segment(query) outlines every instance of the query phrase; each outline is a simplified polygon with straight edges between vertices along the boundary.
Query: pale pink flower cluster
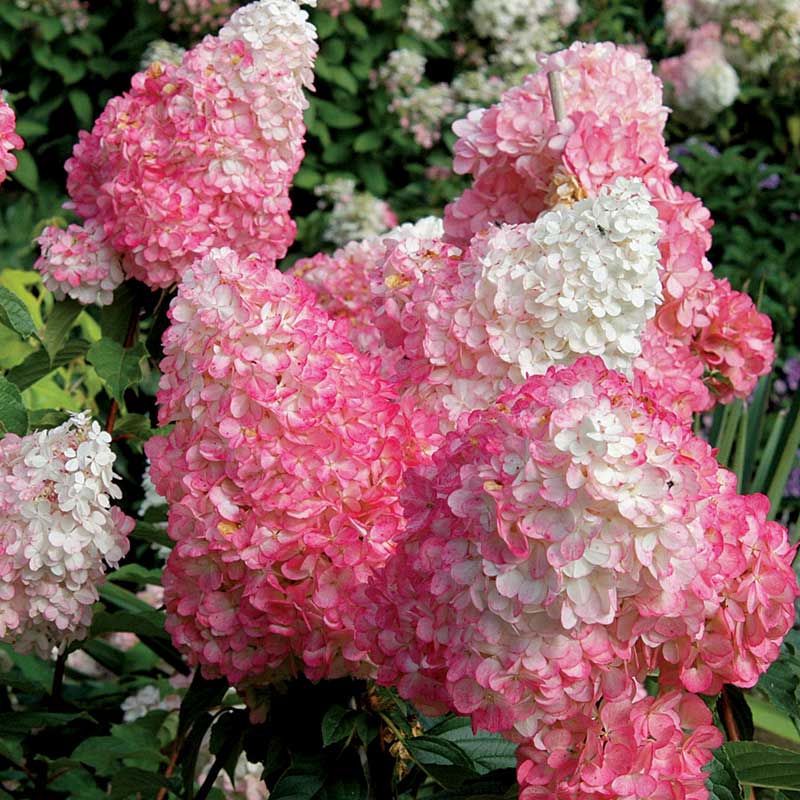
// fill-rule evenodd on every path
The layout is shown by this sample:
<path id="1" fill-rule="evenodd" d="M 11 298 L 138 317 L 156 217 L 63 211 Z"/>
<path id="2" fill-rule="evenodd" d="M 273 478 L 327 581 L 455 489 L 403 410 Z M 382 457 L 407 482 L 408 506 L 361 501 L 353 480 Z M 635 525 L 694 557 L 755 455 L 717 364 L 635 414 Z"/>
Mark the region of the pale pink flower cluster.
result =
<path id="1" fill-rule="evenodd" d="M 74 415 L 58 428 L 36 432 L 23 437 L 8 433 L 0 443 L 0 637 L 22 652 L 35 651 L 47 659 L 54 648 L 83 637 L 91 620 L 93 603 L 98 599 L 97 585 L 102 582 L 106 566 L 116 567 L 128 549 L 128 536 L 135 522 L 110 503 L 121 496 L 112 467 L 116 457 L 110 447 L 111 437 L 85 413 Z"/>
<path id="2" fill-rule="evenodd" d="M 322 198 L 318 204 L 321 209 L 331 205 L 326 227 L 323 235 L 325 239 L 339 246 L 382 234 L 397 225 L 398 220 L 389 203 L 368 192 L 356 191 L 356 183 L 353 179 L 337 178 L 328 183 L 324 183 L 315 187 L 314 193 Z"/>
<path id="3" fill-rule="evenodd" d="M 699 200 L 675 187 L 669 178 L 675 166 L 669 159 L 663 136 L 667 110 L 662 104 L 661 82 L 652 75 L 650 64 L 629 51 L 610 44 L 588 45 L 577 43 L 565 51 L 540 59 L 540 71 L 526 79 L 522 87 L 510 89 L 494 107 L 473 112 L 453 126 L 460 138 L 454 147 L 456 172 L 473 174 L 473 185 L 445 210 L 446 239 L 465 248 L 474 235 L 494 222 L 521 223 L 536 219 L 552 202 L 596 195 L 602 187 L 621 177 L 641 179 L 649 191 L 663 228 L 660 240 L 663 301 L 641 338 L 642 353 L 635 365 L 638 378 L 662 400 L 686 415 L 712 407 L 718 395 L 724 400 L 749 396 L 759 376 L 768 371 L 774 357 L 769 320 L 755 310 L 751 300 L 712 277 L 706 253 L 710 245 L 710 216 Z M 555 68 L 561 72 L 568 117 L 558 124 L 554 119 L 546 74 Z"/>
<path id="4" fill-rule="evenodd" d="M 296 277 L 285 275 L 255 256 L 244 260 L 228 249 L 215 250 L 187 271 L 169 313 L 173 323 L 166 335 L 159 402 L 161 422 L 177 422 L 169 437 L 153 437 L 147 445 L 154 485 L 170 504 L 169 533 L 176 542 L 164 575 L 169 630 L 175 642 L 209 675 L 225 675 L 232 683 L 302 672 L 314 679 L 370 670 L 364 653 L 353 644 L 355 597 L 374 569 L 389 556 L 402 521 L 398 498 L 405 469 L 422 458 L 409 418 L 418 413 L 399 405 L 389 383 L 380 377 L 380 361 L 355 351 L 344 323 L 333 320 L 315 304 L 313 292 Z"/>
<path id="5" fill-rule="evenodd" d="M 777 61 L 796 62 L 800 57 L 800 6 L 793 0 L 664 0 L 665 25 L 669 42 L 686 43 L 691 50 L 693 38 L 711 22 L 720 32 L 718 39 L 729 62 L 744 74 L 752 74 L 758 77 L 768 74 Z"/>
<path id="6" fill-rule="evenodd" d="M 703 127 L 711 123 L 719 113 L 733 104 L 739 95 L 739 80 L 735 69 L 726 59 L 719 26 L 714 23 L 707 23 L 689 36 L 686 52 L 679 56 L 663 60 L 658 67 L 659 74 L 666 84 L 668 102 L 674 107 L 676 118 L 698 127 Z"/>
<path id="7" fill-rule="evenodd" d="M 232 14 L 242 4 L 237 0 L 147 0 L 152 4 L 157 4 L 160 11 L 167 15 L 173 30 L 186 32 L 196 35 L 209 32 L 215 32 L 228 21 Z"/>
<path id="8" fill-rule="evenodd" d="M 244 253 L 256 251 L 269 260 L 283 256 L 295 233 L 295 225 L 289 216 L 289 185 L 303 155 L 303 111 L 308 104 L 302 89 L 312 85 L 316 41 L 306 13 L 292 0 L 261 0 L 238 10 L 217 37 L 208 37 L 186 54 L 180 66 L 159 62 L 133 78 L 131 91 L 111 100 L 90 133 L 83 132 L 66 167 L 72 209 L 104 231 L 110 245 L 121 254 L 126 273 L 154 287 L 166 287 L 176 282 L 187 267 L 215 246 L 230 246 Z"/>
<path id="9" fill-rule="evenodd" d="M 6 179 L 8 173 L 17 168 L 17 159 L 10 151 L 22 149 L 24 144 L 22 138 L 15 132 L 16 120 L 14 111 L 0 93 L 0 184 Z"/>
<path id="10" fill-rule="evenodd" d="M 702 768 L 720 737 L 710 726 L 710 713 L 682 691 L 717 691 L 723 680 L 750 687 L 772 659 L 793 621 L 797 585 L 790 568 L 794 553 L 781 526 L 766 522 L 766 498 L 735 496 L 736 477 L 719 467 L 710 446 L 695 437 L 677 416 L 661 408 L 595 357 L 584 357 L 570 367 L 553 368 L 504 394 L 489 409 L 463 415 L 429 463 L 408 471 L 402 501 L 406 524 L 395 553 L 371 581 L 355 640 L 377 664 L 379 682 L 395 686 L 427 714 L 449 710 L 471 715 L 475 725 L 526 743 L 521 752 L 521 782 L 549 797 L 627 797 L 633 785 L 650 792 L 672 781 L 683 797 L 702 797 Z M 598 748 L 625 715 L 636 732 L 627 744 L 635 756 Z M 658 680 L 667 693 L 657 700 L 645 699 L 644 679 L 655 666 L 664 666 Z M 674 722 L 659 724 L 662 712 Z"/>
<path id="11" fill-rule="evenodd" d="M 92 220 L 81 226 L 72 224 L 65 230 L 52 226 L 47 226 L 37 240 L 42 252 L 33 267 L 42 274 L 44 284 L 59 300 L 70 297 L 85 305 L 96 303 L 101 306 L 110 304 L 113 300 L 113 292 L 122 282 L 124 277 L 119 255 L 109 244 L 101 228 Z"/>

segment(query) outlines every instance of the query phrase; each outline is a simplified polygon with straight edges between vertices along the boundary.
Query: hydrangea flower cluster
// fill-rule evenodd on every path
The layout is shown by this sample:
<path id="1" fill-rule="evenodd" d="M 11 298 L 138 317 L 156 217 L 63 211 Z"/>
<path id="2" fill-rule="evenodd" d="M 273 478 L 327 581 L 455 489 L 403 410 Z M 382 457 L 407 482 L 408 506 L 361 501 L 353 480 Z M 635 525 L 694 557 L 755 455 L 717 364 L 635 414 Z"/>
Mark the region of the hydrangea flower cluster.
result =
<path id="1" fill-rule="evenodd" d="M 445 29 L 442 20 L 442 15 L 450 8 L 450 0 L 408 0 L 405 16 L 405 28 L 419 38 L 425 40 L 434 41 L 440 37 Z"/>
<path id="2" fill-rule="evenodd" d="M 113 470 L 115 456 L 110 447 L 111 437 L 85 412 L 73 416 L 61 426 L 20 437 L 9 432 L 0 442 L 0 621 L 0 638 L 22 652 L 34 651 L 48 659 L 53 648 L 83 637 L 91 620 L 92 605 L 98 598 L 97 585 L 102 581 L 106 565 L 115 568 L 128 549 L 128 535 L 136 523 L 110 503 L 121 496 Z"/>
<path id="3" fill-rule="evenodd" d="M 668 102 L 674 107 L 677 117 L 696 127 L 703 127 L 709 124 L 717 114 L 734 103 L 739 94 L 739 80 L 736 71 L 726 59 L 719 27 L 716 23 L 708 23 L 690 34 L 686 52 L 678 57 L 666 59 L 659 64 L 659 73 L 666 85 Z"/>
<path id="4" fill-rule="evenodd" d="M 371 580 L 355 640 L 377 662 L 379 682 L 391 685 L 429 714 L 450 710 L 471 715 L 475 725 L 523 742 L 520 780 L 549 797 L 628 796 L 624 787 L 654 788 L 677 778 L 684 798 L 703 785 L 702 767 L 718 740 L 705 706 L 683 692 L 717 691 L 723 680 L 750 687 L 767 667 L 792 624 L 797 586 L 790 569 L 794 553 L 781 526 L 766 522 L 766 498 L 735 496 L 735 477 L 718 466 L 712 448 L 694 436 L 676 415 L 662 409 L 595 357 L 584 357 L 569 367 L 553 368 L 502 395 L 489 409 L 463 415 L 429 463 L 408 471 L 402 500 L 406 523 L 395 554 Z M 637 755 L 631 759 L 601 756 L 624 718 L 637 730 L 628 743 Z M 656 664 L 663 667 L 658 679 L 666 695 L 645 699 L 643 680 Z M 654 742 L 648 744 L 660 713 L 675 715 Z"/>
<path id="5" fill-rule="evenodd" d="M 364 653 L 353 644 L 355 597 L 376 566 L 388 557 L 402 521 L 398 498 L 404 470 L 424 457 L 411 424 L 418 412 L 398 405 L 390 384 L 381 378 L 378 360 L 355 351 L 344 328 L 315 304 L 313 292 L 296 277 L 284 275 L 256 257 L 242 259 L 229 249 L 214 250 L 187 271 L 169 313 L 173 323 L 165 335 L 159 401 L 161 422 L 177 422 L 169 437 L 155 437 L 147 444 L 155 487 L 170 502 L 169 531 L 176 544 L 163 577 L 169 629 L 175 642 L 209 675 L 225 675 L 232 682 L 290 675 L 301 669 L 313 679 L 369 670 Z"/>
<path id="6" fill-rule="evenodd" d="M 554 726 L 538 738 L 536 744 L 520 746 L 517 751 L 520 800 L 535 800 L 546 797 L 558 800 L 638 798 L 675 797 L 696 799 L 707 798 L 706 773 L 699 768 L 710 760 L 711 750 L 722 744 L 722 734 L 712 723 L 711 711 L 699 697 L 679 691 L 671 691 L 657 698 L 642 696 L 633 701 L 605 701 L 585 715 Z"/>
<path id="7" fill-rule="evenodd" d="M 22 149 L 24 144 L 22 138 L 15 132 L 16 118 L 13 109 L 0 94 L 0 183 L 4 182 L 8 173 L 17 168 L 17 160 L 11 151 Z"/>
<path id="8" fill-rule="evenodd" d="M 379 235 L 397 225 L 397 218 L 388 203 L 367 192 L 356 192 L 355 181 L 351 179 L 337 179 L 328 184 L 321 184 L 315 188 L 315 193 L 322 198 L 321 207 L 325 208 L 330 201 L 332 206 L 324 233 L 325 239 L 339 245 Z"/>
<path id="9" fill-rule="evenodd" d="M 171 28 L 176 31 L 188 32 L 196 36 L 204 33 L 216 31 L 227 22 L 233 13 L 241 3 L 237 0 L 147 0 L 153 4 L 157 4 L 160 10 L 169 18 Z"/>
<path id="10" fill-rule="evenodd" d="M 113 300 L 113 292 L 122 282 L 124 277 L 119 255 L 108 243 L 101 228 L 92 220 L 84 226 L 71 225 L 65 230 L 49 225 L 37 239 L 42 253 L 33 266 L 42 274 L 44 284 L 59 300 L 70 297 L 85 305 L 96 303 L 101 306 L 110 304 Z"/>
<path id="11" fill-rule="evenodd" d="M 155 488 L 169 503 L 169 534 L 176 542 L 165 571 L 165 600 L 172 639 L 206 675 L 249 686 L 303 672 L 310 678 L 375 675 L 430 714 L 452 709 L 519 743 L 519 779 L 526 797 L 647 796 L 704 797 L 702 768 L 720 737 L 695 693 L 716 691 L 724 681 L 750 687 L 767 667 L 792 622 L 797 589 L 786 532 L 767 518 L 765 498 L 736 496 L 735 480 L 686 424 L 686 414 L 747 393 L 773 361 L 770 324 L 747 297 L 711 277 L 709 215 L 700 202 L 671 184 L 660 82 L 638 55 L 611 45 L 579 46 L 540 60 L 541 71 L 457 125 L 456 171 L 473 175 L 473 186 L 449 207 L 444 221 L 423 220 L 299 262 L 293 275 L 274 269 L 290 238 L 286 192 L 300 154 L 302 93 L 313 50 L 303 14 L 288 0 L 262 0 L 236 13 L 218 39 L 208 38 L 177 66 L 159 65 L 137 79 L 137 90 L 113 103 L 75 152 L 70 179 L 85 182 L 72 196 L 125 259 L 125 268 L 159 286 L 181 279 L 164 340 L 159 420 L 175 428 L 147 442 Z M 142 134 L 198 117 L 200 109 L 220 128 L 203 134 L 197 175 L 176 154 L 177 142 Z M 167 202 L 157 181 L 131 199 L 126 191 L 143 175 L 182 187 L 162 217 L 137 204 Z M 567 116 L 555 120 L 547 80 L 554 69 L 563 75 Z M 659 696 L 647 696 L 644 679 L 658 671 Z M 230 152 L 203 150 L 208 141 L 232 147 Z"/>
<path id="12" fill-rule="evenodd" d="M 122 256 L 125 273 L 155 287 L 166 287 L 177 281 L 190 264 L 215 246 L 228 245 L 247 253 L 256 250 L 269 260 L 283 256 L 296 228 L 289 216 L 289 185 L 302 157 L 304 86 L 311 87 L 316 43 L 306 13 L 292 0 L 261 0 L 237 11 L 217 37 L 208 37 L 186 54 L 180 66 L 160 61 L 133 77 L 131 92 L 111 100 L 90 133 L 83 132 L 67 165 L 70 207 L 105 233 L 109 244 Z"/>
<path id="13" fill-rule="evenodd" d="M 470 19 L 479 37 L 490 40 L 494 51 L 492 60 L 505 69 L 517 69 L 530 66 L 537 52 L 551 52 L 565 37 L 564 29 L 575 21 L 580 10 L 576 0 L 473 0 L 469 13 Z"/>
<path id="14" fill-rule="evenodd" d="M 710 22 L 722 30 L 720 40 L 728 60 L 740 71 L 758 76 L 768 75 L 777 62 L 796 63 L 800 58 L 800 7 L 792 0 L 664 0 L 665 22 L 668 38 L 672 42 L 691 43 L 692 38 Z"/>
<path id="15" fill-rule="evenodd" d="M 67 34 L 86 29 L 89 23 L 88 2 L 84 0 L 15 0 L 16 7 L 23 10 L 28 10 L 46 17 L 57 17 L 64 30 Z"/>
<path id="16" fill-rule="evenodd" d="M 172 42 L 160 39 L 149 42 L 140 60 L 140 70 L 145 71 L 149 68 L 156 62 L 162 62 L 180 65 L 187 50 L 186 49 Z"/>
<path id="17" fill-rule="evenodd" d="M 454 170 L 474 175 L 473 185 L 445 210 L 446 239 L 465 248 L 474 235 L 493 222 L 522 223 L 535 219 L 554 202 L 569 202 L 597 192 L 620 177 L 641 179 L 650 193 L 663 229 L 660 240 L 663 301 L 642 336 L 642 353 L 634 367 L 638 378 L 663 401 L 685 415 L 712 407 L 718 398 L 748 397 L 760 375 L 767 373 L 774 357 L 769 319 L 758 313 L 750 299 L 713 278 L 706 254 L 710 246 L 710 216 L 699 200 L 677 188 L 669 179 L 674 167 L 662 136 L 668 110 L 662 105 L 661 84 L 653 75 L 650 64 L 628 50 L 608 44 L 588 45 L 577 43 L 565 51 L 540 59 L 540 71 L 527 78 L 521 87 L 507 91 L 499 103 L 489 109 L 474 111 L 453 126 L 460 138 L 455 147 Z M 567 119 L 554 120 L 547 74 L 559 69 L 563 82 Z"/>

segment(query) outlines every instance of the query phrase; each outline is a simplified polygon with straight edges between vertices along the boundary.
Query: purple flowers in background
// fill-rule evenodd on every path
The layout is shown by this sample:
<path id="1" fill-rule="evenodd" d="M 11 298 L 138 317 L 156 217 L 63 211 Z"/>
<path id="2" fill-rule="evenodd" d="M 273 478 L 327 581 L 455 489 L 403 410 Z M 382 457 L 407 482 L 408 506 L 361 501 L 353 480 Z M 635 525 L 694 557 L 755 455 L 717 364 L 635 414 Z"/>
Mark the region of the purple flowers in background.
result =
<path id="1" fill-rule="evenodd" d="M 766 190 L 775 190 L 781 183 L 781 176 L 776 172 L 772 172 L 758 182 L 758 188 Z M 770 165 L 763 163 L 759 165 L 759 172 L 766 172 L 770 169 Z"/>

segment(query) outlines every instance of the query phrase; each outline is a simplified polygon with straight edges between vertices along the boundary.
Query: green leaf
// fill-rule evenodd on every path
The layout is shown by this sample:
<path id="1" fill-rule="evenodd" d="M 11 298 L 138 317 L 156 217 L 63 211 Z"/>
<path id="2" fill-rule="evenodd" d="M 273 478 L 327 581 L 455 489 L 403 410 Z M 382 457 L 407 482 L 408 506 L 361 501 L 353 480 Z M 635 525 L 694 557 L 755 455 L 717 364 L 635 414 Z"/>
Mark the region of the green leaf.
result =
<path id="1" fill-rule="evenodd" d="M 362 124 L 362 119 L 359 115 L 341 108 L 332 102 L 316 98 L 312 101 L 320 118 L 328 125 L 333 128 L 340 129 L 346 129 L 356 127 Z"/>
<path id="2" fill-rule="evenodd" d="M 136 291 L 129 281 L 125 281 L 114 293 L 113 302 L 109 305 L 103 306 L 101 313 L 101 328 L 103 337 L 116 341 L 123 345 L 125 340 L 137 300 Z"/>
<path id="3" fill-rule="evenodd" d="M 153 434 L 149 419 L 146 415 L 136 414 L 127 414 L 116 423 L 113 432 L 115 437 L 125 436 L 143 441 L 147 441 Z"/>
<path id="4" fill-rule="evenodd" d="M 134 538 L 151 543 L 171 548 L 174 544 L 165 531 L 156 525 L 147 522 L 137 521 L 136 527 L 130 535 Z"/>
<path id="5" fill-rule="evenodd" d="M 333 705 L 327 711 L 322 719 L 321 728 L 323 743 L 326 747 L 336 742 L 346 739 L 352 735 L 354 729 L 356 712 L 354 710 L 345 708 L 339 705 Z"/>
<path id="6" fill-rule="evenodd" d="M 722 748 L 733 766 L 737 777 L 741 783 L 759 787 L 778 789 L 800 789 L 800 753 L 756 742 L 727 742 Z"/>
<path id="7" fill-rule="evenodd" d="M 139 564 L 131 563 L 122 566 L 107 575 L 107 580 L 114 582 L 121 581 L 134 583 L 140 585 L 161 585 L 162 572 L 157 569 L 148 569 Z"/>
<path id="8" fill-rule="evenodd" d="M 369 31 L 366 25 L 355 14 L 348 12 L 342 15 L 342 21 L 346 29 L 358 39 L 366 39 L 369 35 Z"/>
<path id="9" fill-rule="evenodd" d="M 103 381 L 112 395 L 118 402 L 122 402 L 124 393 L 127 388 L 139 382 L 143 375 L 140 364 L 141 360 L 147 355 L 143 344 L 139 341 L 131 348 L 126 350 L 120 343 L 110 339 L 103 338 L 91 346 L 86 357 L 88 362 L 94 366 L 98 375 Z"/>
<path id="10" fill-rule="evenodd" d="M 333 83 L 353 95 L 357 95 L 359 91 L 359 87 L 358 83 L 349 70 L 343 66 L 335 65 L 329 67 L 328 73 L 329 73 L 328 79 Z"/>
<path id="11" fill-rule="evenodd" d="M 187 789 L 186 800 L 192 800 L 196 769 L 201 747 L 214 718 L 210 713 L 203 713 L 195 722 L 184 742 L 179 755 L 179 760 L 184 787 Z"/>
<path id="12" fill-rule="evenodd" d="M 4 377 L 0 377 L 0 432 L 11 432 L 21 436 L 26 434 L 28 430 L 28 413 L 23 402 L 19 388 Z"/>
<path id="13" fill-rule="evenodd" d="M 59 19 L 57 16 L 50 16 L 41 20 L 38 26 L 38 30 L 43 40 L 47 42 L 53 41 L 63 32 L 63 28 Z"/>
<path id="14" fill-rule="evenodd" d="M 156 639 L 167 638 L 164 628 L 164 614 L 150 607 L 148 612 L 142 611 L 135 613 L 124 611 L 112 612 L 100 611 L 95 614 L 91 626 L 91 636 L 97 636 L 114 632 L 126 632 Z"/>
<path id="15" fill-rule="evenodd" d="M 243 709 L 238 709 L 223 713 L 218 717 L 211 730 L 209 749 L 221 764 L 231 781 L 235 783 L 235 771 L 238 760 L 243 748 L 244 735 L 249 726 L 249 713 Z"/>
<path id="16" fill-rule="evenodd" d="M 179 715 L 179 736 L 184 735 L 194 723 L 210 710 L 219 706 L 228 688 L 227 680 L 223 679 L 210 680 L 203 678 L 199 669 L 195 673 L 189 688 L 181 704 Z"/>
<path id="17" fill-rule="evenodd" d="M 337 26 L 336 22 L 330 14 L 320 11 L 316 11 L 313 15 L 312 19 L 317 31 L 318 36 L 321 40 L 327 38 L 336 30 Z"/>
<path id="18" fill-rule="evenodd" d="M 89 348 L 89 343 L 81 339 L 76 339 L 67 343 L 52 360 L 45 350 L 38 350 L 32 353 L 22 362 L 11 369 L 7 374 L 7 378 L 23 391 L 56 369 L 65 366 L 74 360 L 84 356 Z"/>
<path id="19" fill-rule="evenodd" d="M 723 748 L 719 748 L 712 752 L 712 759 L 708 771 L 709 775 L 706 784 L 709 791 L 709 800 L 742 800 L 742 791 L 729 757 Z"/>
<path id="20" fill-rule="evenodd" d="M 127 767 L 120 770 L 112 779 L 110 796 L 111 800 L 124 800 L 132 795 L 142 797 L 145 792 L 153 795 L 163 787 L 167 788 L 172 796 L 178 796 L 171 781 L 157 773 L 133 767 Z"/>
<path id="21" fill-rule="evenodd" d="M 59 352 L 70 330 L 84 307 L 77 301 L 70 298 L 54 304 L 47 319 L 44 334 L 44 340 L 45 348 L 52 358 Z"/>
<path id="22" fill-rule="evenodd" d="M 91 737 L 81 742 L 71 754 L 71 758 L 95 769 L 100 776 L 113 777 L 120 769 L 120 761 L 125 758 L 147 759 L 154 764 L 164 760 L 157 746 L 158 739 L 150 739 L 149 746 L 126 740 L 114 735 Z"/>
<path id="23" fill-rule="evenodd" d="M 379 130 L 371 129 L 363 132 L 357 136 L 353 143 L 353 147 L 354 151 L 360 153 L 372 151 L 379 149 L 383 142 L 383 135 Z"/>
<path id="24" fill-rule="evenodd" d="M 783 441 L 778 462 L 770 481 L 767 493 L 771 506 L 768 519 L 773 520 L 778 513 L 784 489 L 795 460 L 800 441 L 800 391 L 795 393 L 792 404 L 782 426 Z"/>
<path id="25" fill-rule="evenodd" d="M 404 743 L 412 757 L 417 763 L 424 764 L 452 765 L 471 770 L 472 761 L 464 751 L 456 744 L 434 736 L 424 735 L 418 737 L 406 739 Z"/>
<path id="26" fill-rule="evenodd" d="M 86 713 L 64 713 L 33 711 L 18 711 L 12 712 L 0 713 L 0 735 L 5 736 L 11 734 L 28 734 L 38 729 L 63 727 L 79 719 L 91 719 Z"/>
<path id="27" fill-rule="evenodd" d="M 11 329 L 19 335 L 21 339 L 27 339 L 35 333 L 36 328 L 29 312 L 23 301 L 7 288 L 0 286 L 0 323 Z"/>
<path id="28" fill-rule="evenodd" d="M 496 769 L 516 768 L 516 746 L 499 735 L 481 731 L 473 733 L 470 720 L 465 717 L 454 716 L 437 724 L 434 728 L 427 731 L 427 735 L 456 744 L 471 760 L 473 768 L 481 775 Z"/>
<path id="29" fill-rule="evenodd" d="M 17 159 L 17 167 L 12 173 L 14 178 L 27 189 L 32 192 L 38 191 L 38 186 L 39 180 L 38 173 L 38 169 L 31 153 L 27 150 L 23 150 L 14 152 Z"/>
<path id="30" fill-rule="evenodd" d="M 93 120 L 93 113 L 92 104 L 89 96 L 85 91 L 78 89 L 71 89 L 68 95 L 68 98 L 77 120 L 81 127 L 87 129 L 91 127 Z"/>
<path id="31" fill-rule="evenodd" d="M 294 757 L 290 768 L 285 772 L 275 784 L 270 794 L 270 800 L 311 800 L 322 787 L 327 777 L 324 760 L 318 757 Z"/>

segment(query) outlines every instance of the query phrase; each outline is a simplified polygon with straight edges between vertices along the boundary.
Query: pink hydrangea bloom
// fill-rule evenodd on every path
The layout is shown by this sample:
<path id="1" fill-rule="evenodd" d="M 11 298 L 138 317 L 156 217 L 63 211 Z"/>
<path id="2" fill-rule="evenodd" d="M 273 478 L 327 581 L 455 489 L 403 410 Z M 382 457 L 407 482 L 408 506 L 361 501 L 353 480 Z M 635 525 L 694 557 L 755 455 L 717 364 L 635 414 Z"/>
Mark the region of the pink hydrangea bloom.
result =
<path id="1" fill-rule="evenodd" d="M 11 151 L 22 149 L 24 144 L 22 138 L 15 132 L 16 118 L 13 110 L 7 102 L 0 95 L 0 184 L 6 179 L 7 173 L 17 168 L 17 160 Z"/>
<path id="2" fill-rule="evenodd" d="M 307 103 L 302 88 L 312 86 L 312 66 L 317 47 L 306 13 L 292 0 L 260 0 L 237 11 L 217 37 L 208 37 L 186 54 L 180 66 L 158 62 L 133 78 L 131 91 L 111 100 L 90 133 L 83 132 L 67 165 L 70 206 L 85 219 L 101 226 L 111 244 L 123 257 L 127 273 L 154 287 L 166 287 L 177 281 L 188 266 L 215 246 L 230 246 L 247 254 L 255 250 L 268 260 L 283 257 L 296 229 L 289 215 L 289 184 L 301 161 L 304 129 L 302 115 Z"/>
<path id="3" fill-rule="evenodd" d="M 518 779 L 520 787 L 520 800 L 577 800 L 587 798 L 626 800 L 653 798 L 668 800 L 706 800 L 709 791 L 704 787 L 707 775 L 702 768 L 711 760 L 711 751 L 722 743 L 722 734 L 712 723 L 712 712 L 699 697 L 673 690 L 657 698 L 645 696 L 604 703 L 586 715 L 555 726 L 518 748 Z"/>
<path id="4" fill-rule="evenodd" d="M 49 225 L 36 240 L 43 251 L 33 266 L 42 274 L 45 287 L 54 293 L 58 300 L 70 297 L 86 305 L 92 304 L 107 305 L 113 301 L 113 292 L 122 282 L 124 278 L 119 255 L 108 243 L 102 230 L 95 222 L 91 221 L 84 226 L 71 225 L 65 230 Z"/>
<path id="5" fill-rule="evenodd" d="M 716 694 L 725 682 L 750 688 L 778 656 L 781 643 L 794 623 L 794 601 L 799 592 L 792 566 L 796 548 L 789 545 L 786 530 L 777 523 L 766 520 L 770 504 L 764 495 L 721 497 L 710 504 L 706 512 L 706 525 L 715 554 L 710 567 L 697 577 L 691 592 L 694 604 L 705 608 L 706 621 L 699 637 L 696 628 L 688 624 L 678 634 L 675 621 L 660 622 L 646 637 L 647 644 L 658 645 L 664 639 L 670 641 L 659 650 L 660 680 L 685 686 L 689 691 Z"/>
<path id="6" fill-rule="evenodd" d="M 548 722 L 583 713 L 602 696 L 613 699 L 630 690 L 645 661 L 633 659 L 634 647 L 659 620 L 692 621 L 696 628 L 704 625 L 704 612 L 687 602 L 688 590 L 715 552 L 704 525 L 703 511 L 710 498 L 733 492 L 735 478 L 719 467 L 709 446 L 692 435 L 679 419 L 638 394 L 622 376 L 606 369 L 600 359 L 586 357 L 569 367 L 551 370 L 502 395 L 488 410 L 462 416 L 429 465 L 410 471 L 402 501 L 408 526 L 395 555 L 371 581 L 370 602 L 360 617 L 360 643 L 378 665 L 378 679 L 431 712 L 451 709 L 471 716 L 478 727 L 526 736 Z"/>
<path id="7" fill-rule="evenodd" d="M 176 422 L 168 438 L 154 437 L 147 445 L 155 487 L 170 502 L 169 533 L 176 541 L 164 578 L 169 630 L 178 646 L 209 675 L 224 675 L 233 682 L 290 675 L 300 670 L 313 679 L 369 670 L 363 651 L 353 644 L 355 597 L 376 566 L 389 557 L 403 522 L 398 499 L 404 470 L 424 457 L 409 420 L 416 412 L 398 404 L 391 386 L 380 375 L 380 361 L 353 349 L 345 321 L 334 321 L 316 304 L 313 293 L 300 279 L 281 273 L 257 257 L 242 259 L 229 249 L 215 250 L 187 271 L 169 313 L 173 323 L 164 338 L 165 352 L 159 396 L 161 423 Z"/>
<path id="8" fill-rule="evenodd" d="M 677 116 L 690 124 L 701 126 L 709 124 L 717 114 L 734 103 L 739 93 L 739 79 L 735 69 L 726 59 L 719 24 L 708 23 L 690 34 L 687 50 L 682 55 L 664 60 L 659 64 L 658 71 L 667 86 L 668 101 L 673 105 Z"/>
<path id="9" fill-rule="evenodd" d="M 0 442 L 0 638 L 22 652 L 34 651 L 48 659 L 54 648 L 85 637 L 106 565 L 115 568 L 128 550 L 128 535 L 136 523 L 109 502 L 121 496 L 112 467 L 116 457 L 110 447 L 111 437 L 84 413 L 74 415 L 61 426 L 20 437 L 9 432 Z"/>
<path id="10" fill-rule="evenodd" d="M 661 82 L 652 75 L 651 64 L 633 53 L 608 43 L 589 45 L 577 42 L 567 50 L 540 58 L 540 70 L 526 78 L 522 85 L 506 92 L 499 103 L 490 108 L 472 111 L 465 119 L 454 123 L 453 130 L 460 137 L 454 148 L 454 171 L 460 174 L 473 174 L 474 185 L 445 210 L 445 226 L 448 238 L 463 245 L 490 221 L 517 223 L 534 219 L 543 208 L 563 152 L 579 118 L 591 112 L 599 120 L 625 126 L 631 124 L 642 142 L 647 142 L 646 150 L 663 148 L 663 130 L 668 110 L 662 105 Z M 554 69 L 561 70 L 569 119 L 555 123 L 546 74 Z"/>
<path id="11" fill-rule="evenodd" d="M 475 234 L 495 223 L 529 223 L 555 204 L 592 197 L 621 177 L 641 179 L 650 193 L 662 226 L 660 242 L 663 302 L 644 330 L 636 365 L 641 384 L 686 416 L 712 407 L 714 403 L 748 395 L 760 375 L 769 371 L 773 356 L 767 319 L 756 314 L 747 297 L 712 279 L 708 260 L 710 216 L 700 201 L 674 186 L 669 177 L 676 166 L 669 160 L 662 132 L 667 109 L 661 104 L 660 81 L 650 73 L 650 65 L 633 54 L 608 45 L 578 45 L 542 60 L 543 70 L 527 79 L 522 87 L 508 91 L 499 103 L 487 110 L 475 111 L 453 127 L 461 137 L 455 147 L 455 171 L 473 173 L 473 186 L 445 210 L 446 239 L 465 248 Z M 568 118 L 555 122 L 545 73 L 559 68 L 565 88 Z"/>

